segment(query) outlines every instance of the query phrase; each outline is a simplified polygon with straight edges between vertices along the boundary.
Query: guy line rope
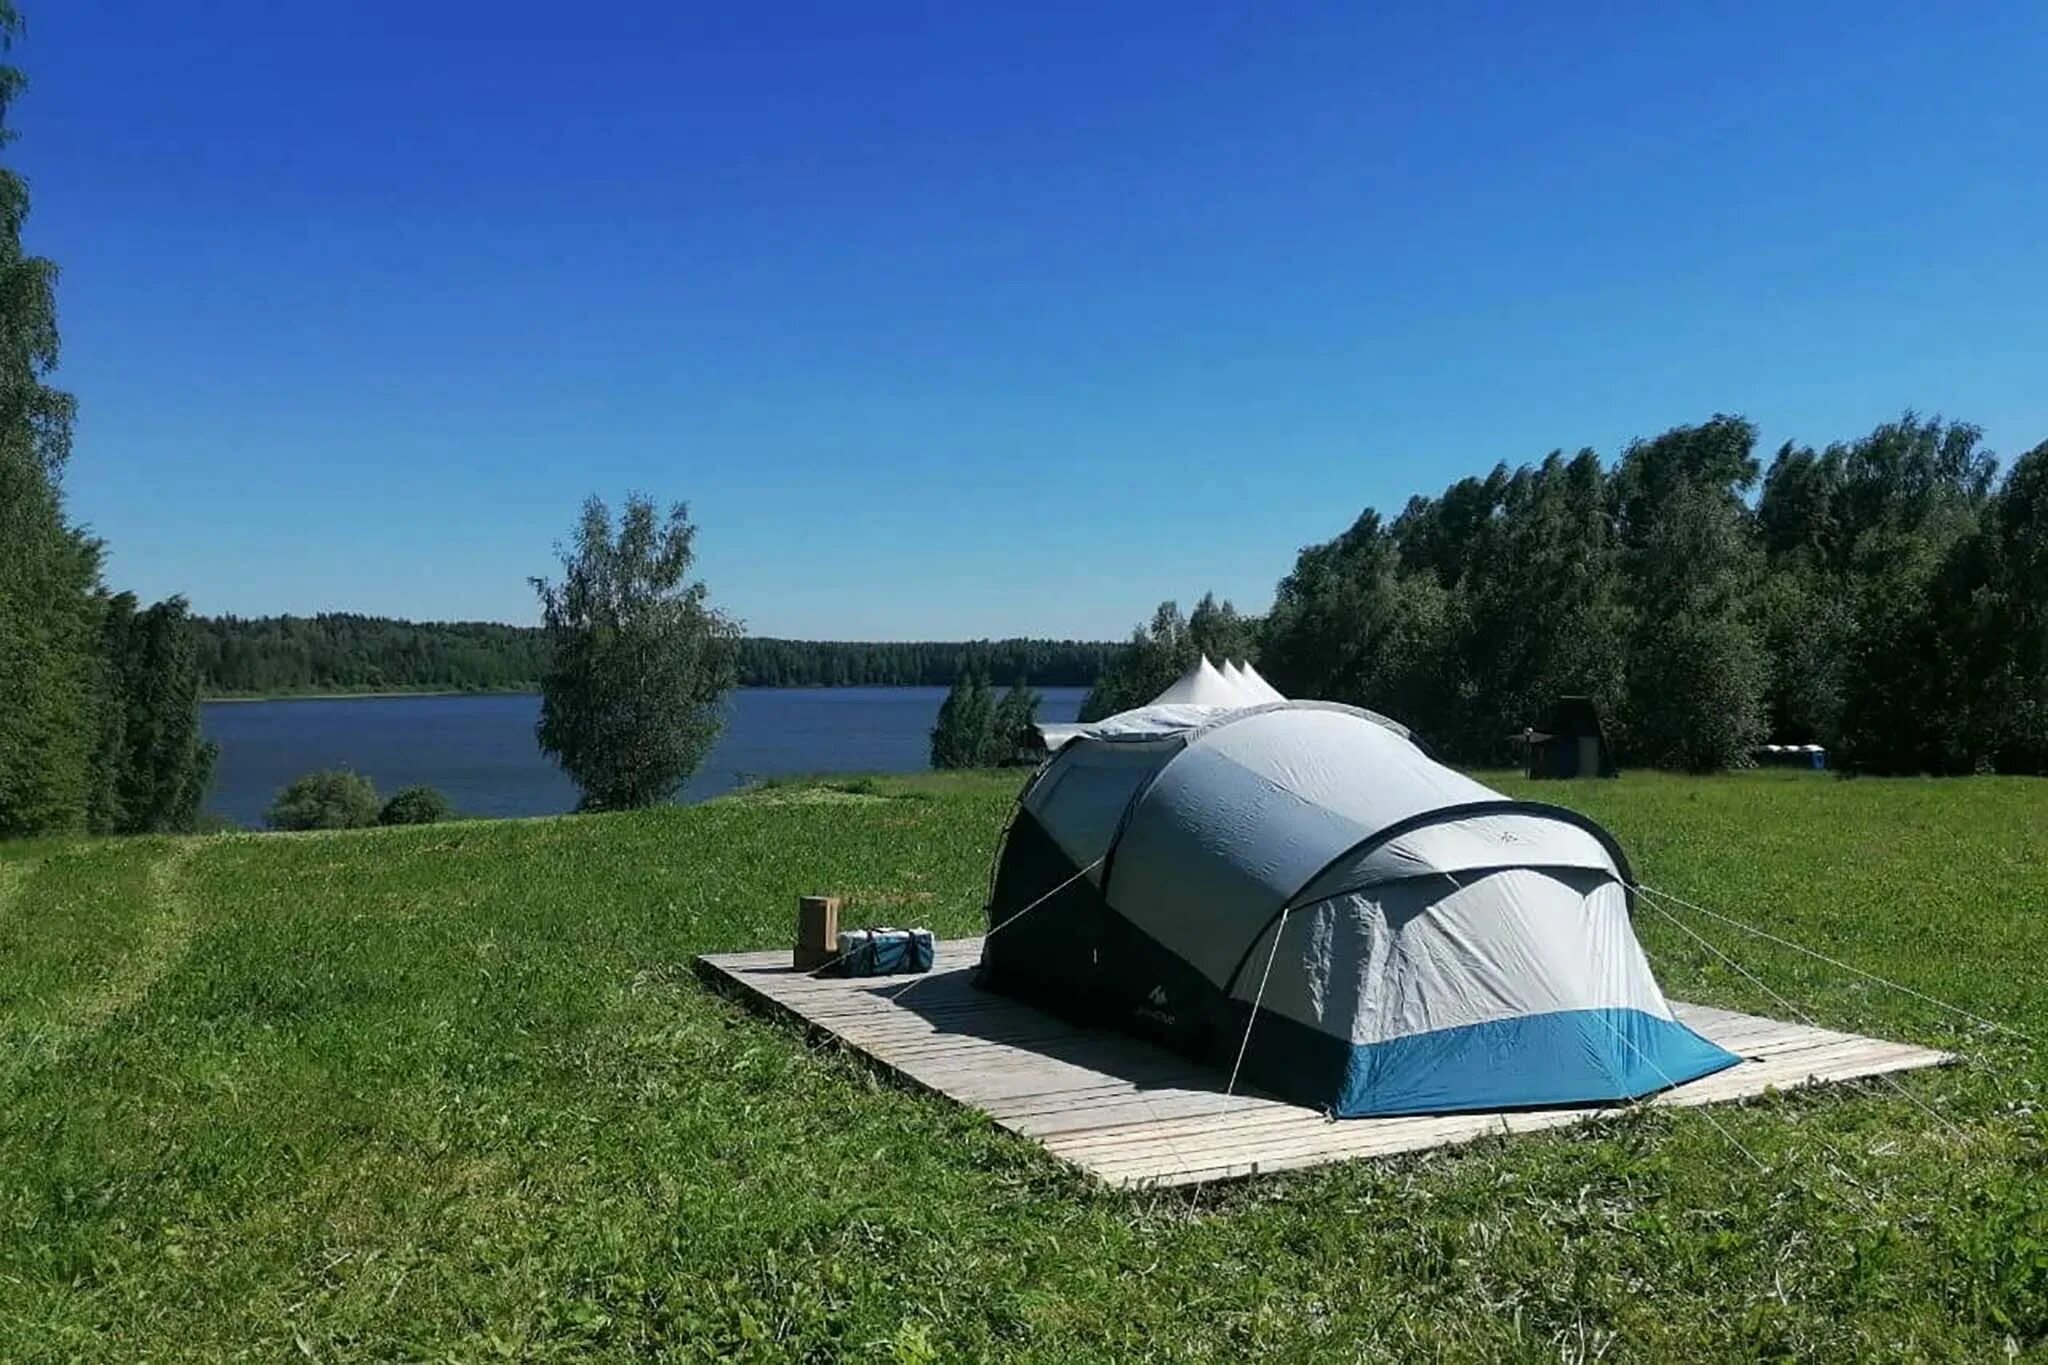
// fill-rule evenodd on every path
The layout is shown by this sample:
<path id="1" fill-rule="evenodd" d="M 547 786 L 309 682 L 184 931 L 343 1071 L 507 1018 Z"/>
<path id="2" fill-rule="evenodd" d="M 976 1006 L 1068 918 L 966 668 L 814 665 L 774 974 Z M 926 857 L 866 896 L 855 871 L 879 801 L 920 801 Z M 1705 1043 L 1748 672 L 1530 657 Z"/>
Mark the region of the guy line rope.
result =
<path id="1" fill-rule="evenodd" d="M 1225 1088 L 1215 1113 L 1219 1116 L 1228 1109 L 1248 1047 L 1249 1039 L 1269 981 L 1271 972 L 1291 909 L 1291 904 L 1283 904 L 1279 919 L 1273 933 L 1273 942 L 1248 1015 L 1245 1029 Z M 1209 1180 L 1205 1174 L 1196 1181 L 1191 1197 L 1191 1211 L 1198 1209 L 1202 1190 Z"/>
<path id="2" fill-rule="evenodd" d="M 1595 1011 L 1595 1017 L 1626 1046 L 1665 1081 L 1667 1088 L 1676 1089 L 1680 1083 L 1667 1072 L 1600 1012 Z M 1734 1135 L 1705 1105 L 1697 1109 L 1722 1138 L 1737 1150 L 1761 1172 L 1768 1173 L 1769 1167 Z M 1629 1102 L 1628 1109 L 1633 1110 L 1644 1105 L 1649 1096 L 1639 1096 Z M 1462 892 L 1464 886 L 1452 873 L 1446 871 L 1441 874 Z"/>
<path id="3" fill-rule="evenodd" d="M 1107 853 L 1095 859 L 1000 923 L 990 927 L 983 936 L 983 942 L 1010 926 L 1102 865 Z M 935 973 L 930 973 L 915 978 L 887 997 L 892 1004 L 900 1001 L 909 991 Z M 1140 1092 L 1132 1096 L 1156 1123 L 1165 1124 L 1153 1107 L 1150 1098 Z M 1188 1164 L 1169 1131 L 1164 1137 L 1176 1160 L 1184 1167 Z"/>
<path id="4" fill-rule="evenodd" d="M 1096 859 L 998 924 L 990 926 L 983 936 L 984 941 L 1014 924 L 1028 914 L 1086 876 L 1105 861 L 1103 856 Z M 916 977 L 888 997 L 893 1002 L 900 1001 L 904 995 L 935 973 L 928 973 Z"/>
<path id="5" fill-rule="evenodd" d="M 1810 1027 L 1821 1028 L 1812 1016 L 1768 985 L 1759 976 L 1663 907 L 1652 902 L 1651 907 L 1681 931 L 1741 975 L 1793 1016 Z M 1881 1072 L 1876 1075 L 1894 1090 L 1958 1136 L 1966 1136 L 1961 1128 L 1903 1085 L 1890 1072 Z"/>
<path id="6" fill-rule="evenodd" d="M 1790 949 L 1864 979 L 1914 997 L 1986 1028 L 2012 1035 L 2029 1043 L 2039 1043 L 2031 1035 L 2021 1030 L 1984 1017 L 1906 985 L 1865 970 L 1743 921 L 1665 891 L 1643 884 L 1633 884 L 1631 888 L 1679 905 L 1741 930 L 1746 933 Z"/>

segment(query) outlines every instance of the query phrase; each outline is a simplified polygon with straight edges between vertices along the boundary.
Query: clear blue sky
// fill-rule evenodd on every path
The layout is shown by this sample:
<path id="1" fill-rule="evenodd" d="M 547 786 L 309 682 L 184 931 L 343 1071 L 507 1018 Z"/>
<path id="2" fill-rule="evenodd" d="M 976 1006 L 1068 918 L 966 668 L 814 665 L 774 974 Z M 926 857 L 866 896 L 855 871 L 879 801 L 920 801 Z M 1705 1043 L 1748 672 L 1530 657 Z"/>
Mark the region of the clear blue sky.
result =
<path id="1" fill-rule="evenodd" d="M 110 578 L 150 596 L 183 590 L 202 612 L 357 610 L 429 618 L 532 619 L 528 588 L 587 492 L 690 500 L 714 597 L 760 632 L 819 637 L 1120 636 L 1158 600 L 1214 590 L 1261 610 L 1299 546 L 1466 473 L 1590 444 L 1610 458 L 1628 438 L 1725 409 L 1759 421 L 1767 443 L 1849 437 L 1910 406 L 1978 422 L 2006 458 L 2048 436 L 2048 10 L 2038 5 L 1479 7 L 1267 4 L 710 6 L 658 0 L 376 0 L 320 5 L 257 0 L 20 0 L 29 26 L 14 160 L 32 177 L 30 244 L 62 265 L 63 380 L 81 400 L 72 509 L 112 543 Z"/>

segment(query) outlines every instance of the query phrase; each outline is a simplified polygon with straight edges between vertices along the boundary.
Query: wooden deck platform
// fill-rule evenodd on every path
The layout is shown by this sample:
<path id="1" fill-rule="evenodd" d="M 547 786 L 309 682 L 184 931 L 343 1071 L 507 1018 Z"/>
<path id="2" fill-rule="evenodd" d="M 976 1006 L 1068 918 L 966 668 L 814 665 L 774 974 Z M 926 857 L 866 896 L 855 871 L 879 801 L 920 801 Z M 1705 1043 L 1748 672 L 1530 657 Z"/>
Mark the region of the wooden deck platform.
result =
<path id="1" fill-rule="evenodd" d="M 1614 1111 L 1605 1107 L 1330 1121 L 1318 1112 L 1255 1094 L 1223 1095 L 1226 1076 L 1211 1068 L 1121 1033 L 1077 1027 L 1020 1002 L 972 987 L 980 939 L 942 941 L 928 976 L 860 979 L 815 978 L 792 970 L 789 950 L 700 956 L 699 972 L 757 1004 L 789 1015 L 916 1084 L 983 1111 L 1002 1125 L 1115 1186 L 1172 1185 L 1229 1178 L 1464 1142 L 1489 1134 L 1534 1131 Z M 1949 1055 L 1928 1049 L 1673 1001 L 1673 1009 L 1692 1028 L 1745 1059 L 1740 1065 L 1664 1093 L 1650 1103 L 1698 1106 L 1798 1086 L 1942 1064 Z"/>

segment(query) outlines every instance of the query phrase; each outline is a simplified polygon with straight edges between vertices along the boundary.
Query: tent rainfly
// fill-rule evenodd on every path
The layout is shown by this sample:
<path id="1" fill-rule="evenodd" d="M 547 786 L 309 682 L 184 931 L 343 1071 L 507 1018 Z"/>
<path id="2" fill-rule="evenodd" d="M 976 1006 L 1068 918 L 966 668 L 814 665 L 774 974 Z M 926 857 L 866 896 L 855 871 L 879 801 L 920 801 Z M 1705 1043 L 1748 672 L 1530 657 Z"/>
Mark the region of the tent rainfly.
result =
<path id="1" fill-rule="evenodd" d="M 1242 1049 L 1241 1083 L 1343 1118 L 1627 1100 L 1705 1075 L 1740 1060 L 1675 1020 L 1631 931 L 1629 865 L 1613 838 L 1593 821 L 1563 808 L 1510 799 L 1432 761 L 1396 724 L 1359 709 L 1315 701 L 1220 709 L 1170 701 L 1079 729 L 1028 785 L 996 861 L 979 983 L 1066 1015 L 1135 1031 L 1230 1068 Z"/>

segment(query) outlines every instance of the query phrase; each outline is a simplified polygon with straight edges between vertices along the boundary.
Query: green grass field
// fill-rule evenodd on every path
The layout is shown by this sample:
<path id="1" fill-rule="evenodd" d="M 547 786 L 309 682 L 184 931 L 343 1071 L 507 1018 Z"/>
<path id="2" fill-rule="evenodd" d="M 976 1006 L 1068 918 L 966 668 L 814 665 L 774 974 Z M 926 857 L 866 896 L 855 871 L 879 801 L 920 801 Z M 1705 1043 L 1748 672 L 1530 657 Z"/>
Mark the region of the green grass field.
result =
<path id="1" fill-rule="evenodd" d="M 698 985 L 692 954 L 787 942 L 797 891 L 840 890 L 853 915 L 971 933 L 1016 773 L 775 788 L 694 808 L 625 815 L 321 835 L 46 843 L 0 847 L 0 1358 L 278 1358 L 1253 1359 L 1801 1357 L 1983 1359 L 2048 1350 L 2048 1067 L 2034 1047 L 1711 924 L 1701 926 L 1823 1023 L 1961 1049 L 1965 1065 L 1846 1088 L 1706 1111 L 1625 1113 L 1598 1127 L 1174 1195 L 1108 1194 L 968 1112 L 903 1090 Z M 1705 780 L 1645 777 L 1541 789 L 1604 820 L 1630 850 L 1641 877 L 2048 1040 L 2048 785 L 2030 780 L 1842 781 L 1809 773 Z M 1773 1014 L 1783 1011 L 1647 910 L 1638 925 L 1669 994 Z"/>

